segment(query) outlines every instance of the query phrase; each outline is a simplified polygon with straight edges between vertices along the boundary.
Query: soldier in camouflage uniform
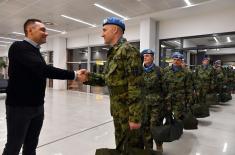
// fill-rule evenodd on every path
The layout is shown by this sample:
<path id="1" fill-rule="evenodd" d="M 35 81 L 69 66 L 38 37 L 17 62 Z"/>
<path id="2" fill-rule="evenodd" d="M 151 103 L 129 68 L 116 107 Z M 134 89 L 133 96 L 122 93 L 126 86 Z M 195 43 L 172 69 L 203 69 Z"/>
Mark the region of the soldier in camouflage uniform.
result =
<path id="1" fill-rule="evenodd" d="M 227 74 L 227 79 L 228 91 L 231 93 L 233 90 L 233 82 L 235 78 L 235 76 L 232 66 L 228 66 L 226 70 Z"/>
<path id="2" fill-rule="evenodd" d="M 223 69 L 221 65 L 221 60 L 217 60 L 217 62 L 216 60 L 213 67 L 214 69 L 214 76 L 215 86 L 215 90 L 219 95 L 219 101 L 222 101 L 223 95 L 223 91 L 226 79 L 226 75 L 224 73 Z"/>
<path id="3" fill-rule="evenodd" d="M 201 104 L 207 104 L 206 97 L 207 94 L 213 93 L 214 87 L 214 77 L 213 70 L 212 66 L 209 65 L 209 58 L 205 57 L 202 62 L 202 65 L 196 67 L 194 74 L 194 80 L 195 84 L 194 85 L 195 91 L 198 96 L 199 101 L 197 101 Z"/>
<path id="4" fill-rule="evenodd" d="M 153 139 L 150 131 L 151 127 L 157 126 L 161 125 L 161 113 L 163 109 L 163 105 L 162 99 L 163 101 L 162 90 L 162 77 L 163 73 L 161 68 L 157 66 L 153 63 L 154 59 L 154 53 L 151 49 L 146 49 L 141 52 L 141 56 L 143 57 L 144 79 L 143 86 L 143 92 L 145 108 L 144 126 L 145 132 L 145 139 L 148 148 L 153 148 Z M 156 142 L 158 151 L 163 152 L 162 143 L 163 142 Z"/>
<path id="5" fill-rule="evenodd" d="M 231 93 L 234 93 L 235 87 L 235 72 L 232 66 L 229 66 L 228 69 L 228 81 Z"/>
<path id="6" fill-rule="evenodd" d="M 104 38 L 105 43 L 111 46 L 107 54 L 107 61 L 105 65 L 104 72 L 101 74 L 92 73 L 88 73 L 88 81 L 84 84 L 104 86 L 107 85 L 109 90 L 110 98 L 110 104 L 111 114 L 113 117 L 115 131 L 115 135 L 116 145 L 118 145 L 123 137 L 126 135 L 130 129 L 135 136 L 132 136 L 128 142 L 129 146 L 139 147 L 143 148 L 142 139 L 140 142 L 139 135 L 139 130 L 141 126 L 143 115 L 144 106 L 141 100 L 141 84 L 143 81 L 143 75 L 142 77 L 143 70 L 141 61 L 140 52 L 125 39 L 123 35 L 125 28 L 123 21 L 114 17 L 110 17 L 104 20 L 102 37 Z"/>
<path id="7" fill-rule="evenodd" d="M 191 103 L 192 101 L 192 83 L 191 78 L 186 70 L 182 68 L 181 63 L 182 63 L 183 55 L 178 52 L 174 52 L 172 56 L 173 60 L 173 64 L 172 65 L 165 68 L 163 72 L 164 72 L 163 79 L 163 88 L 165 96 L 166 107 L 173 112 L 176 119 L 183 119 L 183 112 L 187 103 L 185 102 Z"/>

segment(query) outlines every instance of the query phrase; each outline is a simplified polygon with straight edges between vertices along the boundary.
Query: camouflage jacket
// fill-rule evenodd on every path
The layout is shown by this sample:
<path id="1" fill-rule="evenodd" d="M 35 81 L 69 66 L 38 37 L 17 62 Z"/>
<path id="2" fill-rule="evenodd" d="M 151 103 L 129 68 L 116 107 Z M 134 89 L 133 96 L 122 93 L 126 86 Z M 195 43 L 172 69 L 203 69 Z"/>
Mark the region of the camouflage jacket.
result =
<path id="1" fill-rule="evenodd" d="M 176 72 L 173 71 L 173 67 L 171 66 L 169 66 L 164 69 L 163 84 L 163 88 L 165 96 L 165 101 L 168 107 L 169 106 L 173 106 L 171 105 L 177 102 L 179 102 L 185 104 L 185 102 L 190 103 L 192 102 L 192 89 L 193 91 L 192 84 L 191 76 L 187 70 L 183 69 L 180 70 Z"/>
<path id="2" fill-rule="evenodd" d="M 194 85 L 194 87 L 197 93 L 199 91 L 202 89 L 206 89 L 208 92 L 213 90 L 214 86 L 214 73 L 213 73 L 214 71 L 212 67 L 213 66 L 207 66 L 209 67 L 205 68 L 201 65 L 199 67 L 198 65 L 193 73 Z"/>
<path id="3" fill-rule="evenodd" d="M 144 78 L 143 87 L 142 85 L 143 89 L 144 103 L 148 105 L 158 105 L 162 104 L 163 97 L 162 78 L 163 74 L 163 70 L 159 67 L 154 65 L 151 71 L 149 72 L 144 72 L 143 76 Z"/>
<path id="4" fill-rule="evenodd" d="M 111 115 L 115 117 L 120 117 L 124 115 L 129 117 L 129 121 L 139 123 L 142 118 L 144 105 L 142 104 L 141 97 L 141 83 L 143 80 L 143 75 L 142 77 L 143 70 L 140 56 L 140 52 L 133 46 L 123 38 L 121 38 L 118 43 L 111 48 L 108 52 L 107 59 L 104 70 L 103 74 L 89 73 L 88 81 L 84 84 L 104 86 L 107 85 L 109 90 L 110 97 L 111 111 Z"/>
<path id="5" fill-rule="evenodd" d="M 226 68 L 227 79 L 229 84 L 233 83 L 233 82 L 235 78 L 235 72 L 232 70 L 234 69 Z"/>
<path id="6" fill-rule="evenodd" d="M 226 78 L 226 74 L 224 73 L 224 69 L 221 67 L 217 67 L 219 68 L 214 68 L 214 79 L 216 87 L 216 89 L 220 89 L 225 84 Z"/>

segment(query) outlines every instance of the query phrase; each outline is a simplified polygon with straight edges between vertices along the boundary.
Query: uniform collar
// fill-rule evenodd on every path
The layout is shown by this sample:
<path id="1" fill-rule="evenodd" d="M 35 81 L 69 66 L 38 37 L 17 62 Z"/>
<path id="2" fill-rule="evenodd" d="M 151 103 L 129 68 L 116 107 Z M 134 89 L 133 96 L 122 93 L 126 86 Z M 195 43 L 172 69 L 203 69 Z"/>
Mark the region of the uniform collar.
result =
<path id="1" fill-rule="evenodd" d="M 155 66 L 153 62 L 151 65 L 147 66 L 146 67 L 143 63 L 144 72 L 147 73 L 148 73 L 152 71 L 154 66 Z"/>
<path id="2" fill-rule="evenodd" d="M 123 43 L 127 42 L 127 40 L 125 38 L 121 37 L 120 38 L 117 42 L 113 47 L 115 50 L 119 48 Z"/>

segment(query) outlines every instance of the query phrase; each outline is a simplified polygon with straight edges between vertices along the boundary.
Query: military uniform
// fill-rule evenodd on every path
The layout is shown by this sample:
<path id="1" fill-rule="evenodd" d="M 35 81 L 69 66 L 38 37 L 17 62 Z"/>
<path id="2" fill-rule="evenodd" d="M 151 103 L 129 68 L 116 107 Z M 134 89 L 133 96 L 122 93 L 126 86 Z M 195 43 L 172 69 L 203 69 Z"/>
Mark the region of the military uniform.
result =
<path id="1" fill-rule="evenodd" d="M 227 83 L 229 91 L 230 93 L 233 89 L 233 82 L 235 78 L 235 75 L 232 67 L 228 67 L 226 70 L 227 74 Z"/>
<path id="2" fill-rule="evenodd" d="M 215 90 L 219 95 L 219 101 L 222 101 L 223 100 L 223 96 L 224 92 L 223 92 L 225 84 L 226 79 L 226 75 L 225 75 L 222 67 L 214 67 L 214 76 L 215 86 Z"/>
<path id="3" fill-rule="evenodd" d="M 161 114 L 163 107 L 162 107 L 163 102 L 162 85 L 162 77 L 163 73 L 161 68 L 156 66 L 153 64 L 152 63 L 153 66 L 148 70 L 144 71 L 143 93 L 145 108 L 144 126 L 145 130 L 145 139 L 149 148 L 153 148 L 153 139 L 150 131 L 151 127 L 157 126 L 161 125 Z"/>
<path id="4" fill-rule="evenodd" d="M 194 82 L 195 82 L 194 86 L 195 90 L 198 95 L 198 99 L 200 104 L 207 104 L 206 97 L 207 94 L 212 93 L 213 93 L 214 87 L 213 69 L 212 67 L 208 65 L 208 66 L 201 65 L 197 67 L 196 68 L 194 74 Z"/>
<path id="5" fill-rule="evenodd" d="M 176 71 L 173 66 L 174 65 L 170 66 L 169 66 L 164 69 L 163 83 L 163 89 L 166 95 L 165 98 L 165 102 L 167 107 L 171 107 L 171 111 L 173 112 L 176 119 L 182 119 L 183 115 L 183 111 L 185 110 L 186 102 L 191 103 L 192 101 L 192 83 L 190 75 L 186 70 L 180 67 Z"/>
<path id="6" fill-rule="evenodd" d="M 115 132 L 116 145 L 118 145 L 123 136 L 126 134 L 129 129 L 129 122 L 141 123 L 143 116 L 143 112 L 144 106 L 141 100 L 141 84 L 143 81 L 143 75 L 142 77 L 143 70 L 139 51 L 129 43 L 124 38 L 120 38 L 120 40 L 108 51 L 107 60 L 104 70 L 103 74 L 90 73 L 88 77 L 88 81 L 84 84 L 94 85 L 98 85 L 102 86 L 107 85 L 109 90 L 110 98 L 110 104 L 111 114 L 113 117 Z M 140 147 L 140 143 L 138 138 L 131 138 L 129 142 L 131 146 L 135 146 Z"/>

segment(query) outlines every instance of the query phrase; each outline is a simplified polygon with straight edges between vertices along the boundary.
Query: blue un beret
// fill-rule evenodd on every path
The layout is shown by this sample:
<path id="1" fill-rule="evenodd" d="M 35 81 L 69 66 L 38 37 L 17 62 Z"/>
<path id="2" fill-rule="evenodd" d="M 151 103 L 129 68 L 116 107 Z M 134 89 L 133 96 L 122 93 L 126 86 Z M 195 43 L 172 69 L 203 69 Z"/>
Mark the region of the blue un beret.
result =
<path id="1" fill-rule="evenodd" d="M 206 60 L 208 60 L 209 62 L 210 58 L 209 57 L 205 57 L 204 56 L 203 61 Z"/>
<path id="2" fill-rule="evenodd" d="M 172 58 L 174 58 L 183 59 L 184 57 L 181 53 L 177 52 L 175 52 L 172 54 Z"/>
<path id="3" fill-rule="evenodd" d="M 154 54 L 153 50 L 149 49 L 145 49 L 141 52 L 141 56 L 143 56 L 145 54 L 150 54 L 154 55 Z"/>
<path id="4" fill-rule="evenodd" d="M 112 25 L 116 25 L 120 27 L 123 31 L 124 33 L 125 29 L 125 26 L 124 21 L 118 18 L 114 17 L 109 17 L 105 19 L 104 19 L 103 23 L 103 27 L 105 25 L 111 24 Z"/>
<path id="5" fill-rule="evenodd" d="M 219 65 L 221 65 L 221 60 L 216 60 L 214 63 L 214 64 Z"/>

